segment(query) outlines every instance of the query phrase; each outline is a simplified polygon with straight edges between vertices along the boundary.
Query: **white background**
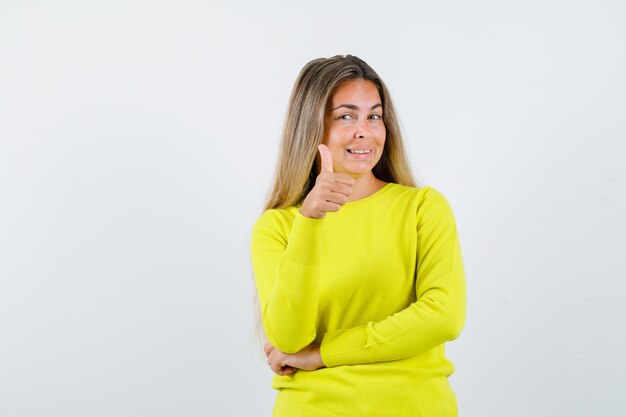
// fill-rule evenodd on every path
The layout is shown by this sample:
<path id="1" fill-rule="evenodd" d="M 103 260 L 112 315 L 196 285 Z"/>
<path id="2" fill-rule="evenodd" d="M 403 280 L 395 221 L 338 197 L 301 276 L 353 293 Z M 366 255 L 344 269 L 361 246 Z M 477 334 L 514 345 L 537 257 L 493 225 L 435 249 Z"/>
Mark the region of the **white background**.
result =
<path id="1" fill-rule="evenodd" d="M 349 53 L 367 60 L 388 84 L 400 115 L 413 168 L 421 184 L 434 186 L 448 198 L 457 217 L 468 280 L 468 311 L 465 331 L 447 350 L 458 371 L 449 379 L 459 399 L 460 416 L 626 416 L 624 267 L 626 195 L 626 109 L 625 4 L 620 1 L 272 1 L 0 1 L 0 417 L 195 416 L 269 416 L 275 395 L 270 387 L 271 375 L 252 338 L 252 277 L 248 251 L 251 226 L 260 213 L 272 174 L 289 93 L 300 68 L 311 59 Z"/>

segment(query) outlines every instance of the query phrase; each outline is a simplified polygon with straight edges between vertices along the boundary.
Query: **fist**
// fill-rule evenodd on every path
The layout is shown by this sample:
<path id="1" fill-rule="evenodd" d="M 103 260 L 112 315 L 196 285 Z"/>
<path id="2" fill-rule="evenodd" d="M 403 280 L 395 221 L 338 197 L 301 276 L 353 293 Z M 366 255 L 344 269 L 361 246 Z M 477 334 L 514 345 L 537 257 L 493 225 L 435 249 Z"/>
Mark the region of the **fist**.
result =
<path id="1" fill-rule="evenodd" d="M 320 345 L 312 344 L 293 354 L 287 354 L 282 352 L 275 348 L 272 344 L 269 343 L 264 346 L 264 350 L 268 364 L 275 373 L 282 376 L 292 374 L 300 369 L 310 371 L 316 370 L 325 366 L 321 356 Z"/>
<path id="2" fill-rule="evenodd" d="M 352 188 L 355 182 L 351 176 L 344 174 L 335 174 L 333 168 L 333 164 L 331 152 L 326 145 L 322 144 L 318 147 L 321 159 L 321 171 L 316 180 L 315 185 L 305 198 L 300 209 L 300 213 L 307 217 L 312 218 L 320 219 L 324 218 L 327 212 L 337 212 L 347 201 L 352 192 Z"/>

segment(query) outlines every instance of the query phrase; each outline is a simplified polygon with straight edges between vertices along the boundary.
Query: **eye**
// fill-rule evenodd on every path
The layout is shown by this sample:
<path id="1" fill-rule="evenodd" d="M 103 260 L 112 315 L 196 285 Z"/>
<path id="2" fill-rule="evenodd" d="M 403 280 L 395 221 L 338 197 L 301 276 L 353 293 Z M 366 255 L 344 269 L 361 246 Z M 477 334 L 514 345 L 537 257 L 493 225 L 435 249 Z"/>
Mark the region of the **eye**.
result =
<path id="1" fill-rule="evenodd" d="M 338 117 L 338 119 L 343 120 L 351 120 L 352 118 L 353 117 L 349 114 L 343 114 Z"/>
<path id="2" fill-rule="evenodd" d="M 371 119 L 376 120 L 381 120 L 382 118 L 382 116 L 378 114 L 372 114 L 370 117 Z"/>

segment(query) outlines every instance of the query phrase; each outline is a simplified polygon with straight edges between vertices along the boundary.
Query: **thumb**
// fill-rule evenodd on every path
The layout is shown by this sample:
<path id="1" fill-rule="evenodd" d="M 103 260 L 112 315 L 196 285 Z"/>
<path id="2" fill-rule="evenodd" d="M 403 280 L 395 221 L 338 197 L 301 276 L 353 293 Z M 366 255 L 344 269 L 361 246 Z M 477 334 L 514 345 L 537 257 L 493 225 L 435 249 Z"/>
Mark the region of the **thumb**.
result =
<path id="1" fill-rule="evenodd" d="M 332 155 L 330 151 L 326 145 L 320 144 L 318 147 L 321 159 L 321 172 L 326 172 L 333 173 L 333 164 Z"/>

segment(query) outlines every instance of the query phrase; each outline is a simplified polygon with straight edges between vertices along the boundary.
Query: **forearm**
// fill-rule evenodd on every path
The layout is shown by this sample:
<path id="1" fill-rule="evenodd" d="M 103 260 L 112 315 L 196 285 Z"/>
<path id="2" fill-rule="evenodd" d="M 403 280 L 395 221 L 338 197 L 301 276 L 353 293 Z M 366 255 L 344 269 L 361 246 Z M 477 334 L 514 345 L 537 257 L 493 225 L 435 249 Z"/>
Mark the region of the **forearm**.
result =
<path id="1" fill-rule="evenodd" d="M 405 309 L 381 321 L 368 323 L 348 329 L 330 331 L 325 334 L 321 344 L 321 355 L 326 366 L 350 365 L 399 360 L 417 355 L 458 337 L 464 324 L 465 314 L 464 287 L 459 283 L 452 296 L 440 293 L 425 294 L 422 298 Z"/>
<path id="2" fill-rule="evenodd" d="M 261 309 L 263 327 L 270 342 L 283 352 L 294 353 L 311 343 L 315 338 L 318 301 L 319 264 L 321 247 L 320 220 L 309 219 L 299 214 L 294 221 L 288 237 L 280 244 L 280 239 L 274 235 L 276 231 L 258 227 L 253 234 L 252 247 L 252 258 Z"/>
<path id="3" fill-rule="evenodd" d="M 317 265 L 304 265 L 285 260 L 278 269 L 277 276 L 277 283 L 270 297 L 264 305 L 262 312 L 262 323 L 269 341 L 280 350 L 287 353 L 295 353 L 312 342 L 316 336 L 316 320 L 318 312 L 318 270 Z"/>

